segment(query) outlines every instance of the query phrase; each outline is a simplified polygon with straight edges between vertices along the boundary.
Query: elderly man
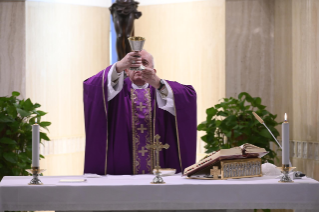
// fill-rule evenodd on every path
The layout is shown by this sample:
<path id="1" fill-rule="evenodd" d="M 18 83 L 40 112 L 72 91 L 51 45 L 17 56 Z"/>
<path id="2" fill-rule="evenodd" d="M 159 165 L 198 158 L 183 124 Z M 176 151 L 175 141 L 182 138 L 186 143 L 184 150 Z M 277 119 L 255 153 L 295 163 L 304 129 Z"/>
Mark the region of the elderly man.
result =
<path id="1" fill-rule="evenodd" d="M 108 174 L 118 175 L 151 173 L 154 166 L 154 155 L 152 151 L 146 148 L 146 144 L 153 144 L 155 135 L 160 135 L 160 142 L 169 144 L 171 148 L 160 151 L 160 164 L 162 168 L 175 168 L 178 172 L 195 163 L 196 143 L 196 94 L 192 86 L 179 84 L 179 83 L 161 79 L 156 73 L 152 55 L 144 50 L 140 52 L 129 52 L 122 60 L 103 70 L 96 75 L 84 81 L 84 103 L 86 136 L 85 173 Z M 129 67 L 139 67 L 141 64 L 146 68 L 141 71 L 132 71 Z M 124 79 L 124 70 L 128 77 Z"/>

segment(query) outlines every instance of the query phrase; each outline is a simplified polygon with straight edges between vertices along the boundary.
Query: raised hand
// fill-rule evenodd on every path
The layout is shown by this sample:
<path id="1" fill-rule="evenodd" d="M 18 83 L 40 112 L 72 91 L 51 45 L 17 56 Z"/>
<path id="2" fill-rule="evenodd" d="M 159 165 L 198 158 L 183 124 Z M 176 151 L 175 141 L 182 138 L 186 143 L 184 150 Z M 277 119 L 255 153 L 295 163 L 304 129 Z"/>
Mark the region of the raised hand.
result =
<path id="1" fill-rule="evenodd" d="M 150 69 L 152 68 L 145 67 L 145 69 L 141 71 L 141 75 L 143 80 L 148 83 L 155 88 L 158 89 L 160 85 L 160 79 L 156 74 L 156 70 L 154 69 Z"/>
<path id="2" fill-rule="evenodd" d="M 127 54 L 126 55 L 122 60 L 121 60 L 116 63 L 116 71 L 119 73 L 125 70 L 125 69 L 129 69 L 131 67 L 141 67 L 139 66 L 143 64 L 142 63 L 141 54 L 138 52 L 131 52 Z"/>

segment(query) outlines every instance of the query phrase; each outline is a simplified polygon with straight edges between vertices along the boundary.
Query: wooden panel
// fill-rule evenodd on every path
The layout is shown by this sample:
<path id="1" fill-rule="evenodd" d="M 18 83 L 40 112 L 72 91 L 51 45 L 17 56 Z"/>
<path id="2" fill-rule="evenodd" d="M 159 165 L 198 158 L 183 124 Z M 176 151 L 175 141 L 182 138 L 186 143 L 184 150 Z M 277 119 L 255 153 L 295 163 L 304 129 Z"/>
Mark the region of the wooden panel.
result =
<path id="1" fill-rule="evenodd" d="M 294 123 L 292 130 L 292 139 L 298 141 L 312 141 L 314 145 L 319 142 L 318 122 L 319 118 L 319 88 L 318 84 L 319 74 L 318 70 L 319 64 L 319 24 L 318 20 L 319 10 L 319 2 L 315 0 L 293 0 L 293 7 L 292 21 L 293 25 L 293 78 L 292 82 L 293 94 L 293 109 Z M 315 157 L 310 159 L 302 157 L 294 158 L 293 161 L 296 166 L 310 177 L 319 180 L 318 163 L 318 152 L 314 151 Z M 305 151 L 310 153 L 311 149 Z"/>
<path id="2" fill-rule="evenodd" d="M 274 103 L 271 97 L 274 95 L 274 56 L 273 52 L 274 44 L 274 0 L 227 0 L 226 3 L 226 97 L 237 97 L 239 93 L 244 91 L 249 93 L 253 96 L 257 96 L 261 97 L 268 110 L 272 111 Z"/>
<path id="3" fill-rule="evenodd" d="M 292 101 L 293 97 L 292 70 L 292 54 L 293 56 L 292 47 L 292 2 L 285 0 L 276 0 L 275 3 L 275 45 L 274 50 L 275 60 L 274 85 L 274 93 L 273 97 L 274 105 L 274 113 L 278 115 L 276 120 L 278 122 L 282 122 L 284 118 L 284 113 L 287 113 L 290 125 L 290 129 L 292 129 L 295 123 L 293 113 L 293 105 Z M 278 130 L 281 134 L 281 126 L 279 126 Z M 292 138 L 292 130 L 290 130 L 290 138 Z"/>
<path id="4" fill-rule="evenodd" d="M 27 57 L 26 86 L 27 94 L 33 101 L 38 102 L 42 105 L 41 109 L 49 113 L 44 118 L 52 123 L 49 136 L 53 139 L 80 137 L 84 137 L 84 118 L 82 94 L 83 90 L 82 84 L 85 79 L 97 73 L 109 64 L 109 24 L 110 18 L 108 8 L 38 2 L 27 2 Z"/>
<path id="5" fill-rule="evenodd" d="M 198 119 L 198 123 L 203 121 L 206 117 L 206 109 L 216 104 L 220 98 L 225 97 L 225 5 L 224 0 L 211 0 L 205 1 L 179 3 L 159 5 L 140 6 L 139 9 L 144 15 L 135 22 L 135 35 L 146 37 L 145 48 L 155 57 L 155 67 L 160 77 L 166 79 L 180 82 L 180 83 L 193 85 L 197 93 Z M 198 151 L 203 153 L 202 142 L 198 142 Z"/>
<path id="6" fill-rule="evenodd" d="M 319 88 L 318 84 L 319 74 L 318 70 L 319 64 L 319 29 L 318 22 L 319 2 L 314 0 L 293 0 L 293 42 L 294 46 L 293 55 L 293 89 L 294 121 L 299 124 L 293 126 L 293 140 L 310 141 L 319 141 L 318 123 L 319 117 Z"/>
<path id="7" fill-rule="evenodd" d="M 290 139 L 294 141 L 292 164 L 297 167 L 297 170 L 304 172 L 307 176 L 319 180 L 318 163 L 318 145 L 319 139 L 318 128 L 319 112 L 318 105 L 319 87 L 317 81 L 319 77 L 318 67 L 319 63 L 319 29 L 318 22 L 319 2 L 315 0 L 276 0 L 275 11 L 275 80 L 274 86 L 276 91 L 274 98 L 276 103 L 275 110 L 277 114 L 283 115 L 284 112 L 288 112 L 289 121 L 291 125 L 290 130 Z M 282 121 L 282 116 L 278 119 Z"/>
<path id="8" fill-rule="evenodd" d="M 21 93 L 21 98 L 25 98 L 25 31 L 25 2 L 0 2 L 0 69 L 0 96 L 10 95 L 13 91 L 17 91 Z"/>

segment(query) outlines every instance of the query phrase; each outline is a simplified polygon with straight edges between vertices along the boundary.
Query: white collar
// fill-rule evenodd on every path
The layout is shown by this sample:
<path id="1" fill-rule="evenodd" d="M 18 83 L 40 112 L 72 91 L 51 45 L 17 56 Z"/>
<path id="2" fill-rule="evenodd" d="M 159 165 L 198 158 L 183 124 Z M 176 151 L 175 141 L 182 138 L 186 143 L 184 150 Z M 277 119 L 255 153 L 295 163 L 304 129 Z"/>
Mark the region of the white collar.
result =
<path id="1" fill-rule="evenodd" d="M 144 89 L 148 87 L 150 85 L 147 83 L 141 86 L 135 85 L 137 84 L 132 83 L 133 90 L 134 89 Z"/>

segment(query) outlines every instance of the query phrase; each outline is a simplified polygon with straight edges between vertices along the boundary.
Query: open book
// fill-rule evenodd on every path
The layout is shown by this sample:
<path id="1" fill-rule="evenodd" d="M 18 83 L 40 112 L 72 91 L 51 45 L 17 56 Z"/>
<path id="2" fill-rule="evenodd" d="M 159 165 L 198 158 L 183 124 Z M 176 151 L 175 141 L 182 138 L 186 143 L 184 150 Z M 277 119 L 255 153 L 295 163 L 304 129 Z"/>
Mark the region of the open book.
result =
<path id="1" fill-rule="evenodd" d="M 214 165 L 218 165 L 219 164 L 221 160 L 241 159 L 250 158 L 260 158 L 267 154 L 268 152 L 263 148 L 258 147 L 248 143 L 246 143 L 239 147 L 236 147 L 228 149 L 221 149 L 215 152 L 211 153 L 202 159 L 197 163 L 193 165 L 186 168 L 183 175 L 189 177 L 194 174 L 200 172 L 205 169 L 210 168 Z"/>

